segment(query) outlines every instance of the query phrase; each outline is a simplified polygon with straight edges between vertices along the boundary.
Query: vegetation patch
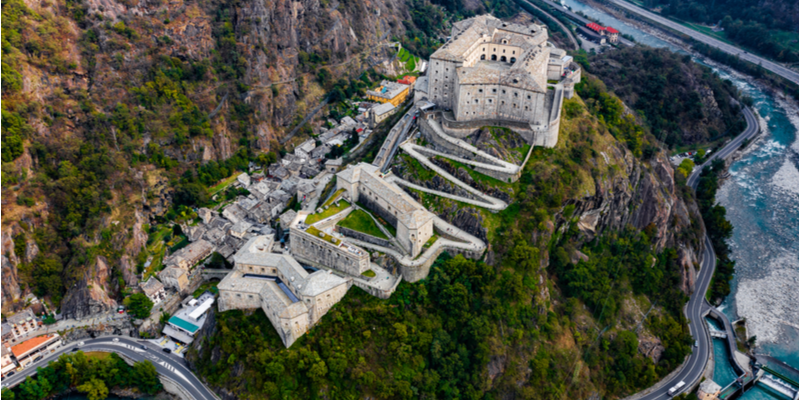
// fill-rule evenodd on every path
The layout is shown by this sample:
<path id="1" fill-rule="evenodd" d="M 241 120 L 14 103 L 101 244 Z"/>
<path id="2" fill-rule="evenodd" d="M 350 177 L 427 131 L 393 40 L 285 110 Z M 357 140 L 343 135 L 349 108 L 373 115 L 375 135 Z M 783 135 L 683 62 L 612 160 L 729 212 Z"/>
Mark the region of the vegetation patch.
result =
<path id="1" fill-rule="evenodd" d="M 338 223 L 339 226 L 347 228 L 370 235 L 376 237 L 387 240 L 389 239 L 380 229 L 368 213 L 360 209 L 358 209 L 353 211 L 346 217 Z"/>
<path id="2" fill-rule="evenodd" d="M 340 195 L 346 191 L 347 190 L 343 188 L 338 190 L 331 196 L 326 201 L 322 206 L 322 208 L 328 207 L 329 206 L 335 201 L 339 198 Z"/>
<path id="3" fill-rule="evenodd" d="M 376 274 L 373 270 L 367 270 L 360 275 L 362 275 L 369 278 L 373 278 L 377 275 Z"/>
<path id="4" fill-rule="evenodd" d="M 319 221 L 339 213 L 350 207 L 350 203 L 345 200 L 340 200 L 332 204 L 326 209 L 321 212 L 308 215 L 306 218 L 305 223 L 309 225 L 313 224 Z"/>
<path id="5" fill-rule="evenodd" d="M 339 239 L 335 238 L 332 236 L 312 226 L 309 226 L 306 232 L 316 237 L 320 238 L 336 245 L 337 245 L 341 242 Z"/>

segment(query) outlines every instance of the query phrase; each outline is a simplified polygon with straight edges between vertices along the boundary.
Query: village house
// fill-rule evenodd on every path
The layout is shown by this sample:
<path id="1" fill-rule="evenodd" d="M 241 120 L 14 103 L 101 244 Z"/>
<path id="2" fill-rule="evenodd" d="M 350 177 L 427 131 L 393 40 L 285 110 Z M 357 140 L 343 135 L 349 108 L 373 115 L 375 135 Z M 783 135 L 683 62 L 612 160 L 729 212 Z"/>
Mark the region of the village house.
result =
<path id="1" fill-rule="evenodd" d="M 138 283 L 140 288 L 141 288 L 143 292 L 154 304 L 158 304 L 166 298 L 166 293 L 164 285 L 158 280 L 154 277 L 150 276 L 147 281 Z"/>

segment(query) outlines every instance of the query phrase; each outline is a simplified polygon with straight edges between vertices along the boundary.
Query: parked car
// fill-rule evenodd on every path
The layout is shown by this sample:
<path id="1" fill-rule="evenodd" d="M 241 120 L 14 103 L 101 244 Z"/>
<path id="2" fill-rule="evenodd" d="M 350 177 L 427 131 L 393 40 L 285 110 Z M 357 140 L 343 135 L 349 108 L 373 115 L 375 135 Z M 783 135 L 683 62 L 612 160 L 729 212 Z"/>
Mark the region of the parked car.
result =
<path id="1" fill-rule="evenodd" d="M 79 348 L 77 347 L 75 347 L 70 351 L 74 352 L 79 350 Z"/>
<path id="2" fill-rule="evenodd" d="M 162 351 L 164 351 L 166 353 L 171 353 L 172 351 L 171 349 L 167 348 L 163 348 Z"/>
<path id="3" fill-rule="evenodd" d="M 15 373 L 15 371 L 13 371 L 9 372 L 6 376 L 7 377 L 13 376 Z"/>
<path id="4" fill-rule="evenodd" d="M 33 362 L 34 362 L 34 363 L 39 361 L 43 359 L 43 356 L 38 356 L 40 357 L 35 358 Z"/>
<path id="5" fill-rule="evenodd" d="M 78 347 L 84 346 L 86 344 L 84 343 L 86 342 L 82 341 L 78 343 Z"/>
<path id="6" fill-rule="evenodd" d="M 115 338 L 111 341 L 114 342 L 119 342 L 119 339 L 117 338 Z"/>

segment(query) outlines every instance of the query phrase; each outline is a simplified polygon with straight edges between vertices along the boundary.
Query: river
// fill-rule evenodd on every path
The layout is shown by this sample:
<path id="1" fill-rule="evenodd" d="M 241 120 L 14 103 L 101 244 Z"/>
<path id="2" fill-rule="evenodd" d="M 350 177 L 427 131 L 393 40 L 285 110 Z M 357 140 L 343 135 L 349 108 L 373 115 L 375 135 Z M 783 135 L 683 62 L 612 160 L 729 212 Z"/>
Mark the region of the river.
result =
<path id="1" fill-rule="evenodd" d="M 800 365 L 798 349 L 798 264 L 798 223 L 798 122 L 796 101 L 777 99 L 769 92 L 753 84 L 744 75 L 711 66 L 722 78 L 729 79 L 745 94 L 754 99 L 754 107 L 762 118 L 761 122 L 764 133 L 739 160 L 730 166 L 731 177 L 724 182 L 717 195 L 717 201 L 726 208 L 735 231 L 729 242 L 736 265 L 736 273 L 731 283 L 731 293 L 719 308 L 732 320 L 746 317 L 750 336 L 757 335 L 758 353 L 768 354 L 797 369 Z M 684 52 L 681 48 L 619 20 L 607 13 L 575 0 L 564 0 L 575 12 L 580 11 L 606 25 L 611 25 L 623 33 L 633 36 L 637 42 L 655 47 L 665 47 L 677 52 Z M 752 398 L 749 391 L 742 399 L 751 400 L 771 397 L 754 390 Z"/>

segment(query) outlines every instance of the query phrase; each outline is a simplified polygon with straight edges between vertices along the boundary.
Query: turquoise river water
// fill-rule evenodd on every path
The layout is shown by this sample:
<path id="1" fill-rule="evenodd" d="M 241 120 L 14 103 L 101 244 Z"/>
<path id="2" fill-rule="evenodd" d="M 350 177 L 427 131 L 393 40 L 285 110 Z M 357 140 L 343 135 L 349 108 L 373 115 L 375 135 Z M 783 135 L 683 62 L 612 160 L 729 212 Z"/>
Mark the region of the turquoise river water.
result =
<path id="1" fill-rule="evenodd" d="M 734 227 L 733 236 L 729 242 L 736 265 L 736 273 L 731 283 L 732 291 L 719 308 L 732 320 L 747 318 L 748 334 L 757 336 L 758 353 L 771 355 L 796 370 L 800 365 L 798 349 L 798 261 L 800 254 L 798 250 L 798 136 L 797 102 L 791 99 L 784 99 L 756 85 L 746 76 L 715 66 L 710 66 L 722 77 L 730 80 L 745 94 L 754 99 L 754 106 L 761 118 L 762 135 L 730 168 L 730 178 L 724 182 L 717 195 L 717 201 L 726 207 L 728 216 Z M 655 47 L 666 47 L 673 51 L 684 53 L 681 48 L 635 27 L 624 23 L 607 13 L 575 0 L 564 0 L 575 11 L 580 11 L 606 25 L 611 25 L 623 33 L 633 36 L 637 42 Z M 747 400 L 780 398 L 759 385 L 740 398 Z M 716 372 L 722 378 L 735 374 L 727 362 L 716 362 Z M 724 346 L 715 342 L 715 360 L 727 360 Z"/>

